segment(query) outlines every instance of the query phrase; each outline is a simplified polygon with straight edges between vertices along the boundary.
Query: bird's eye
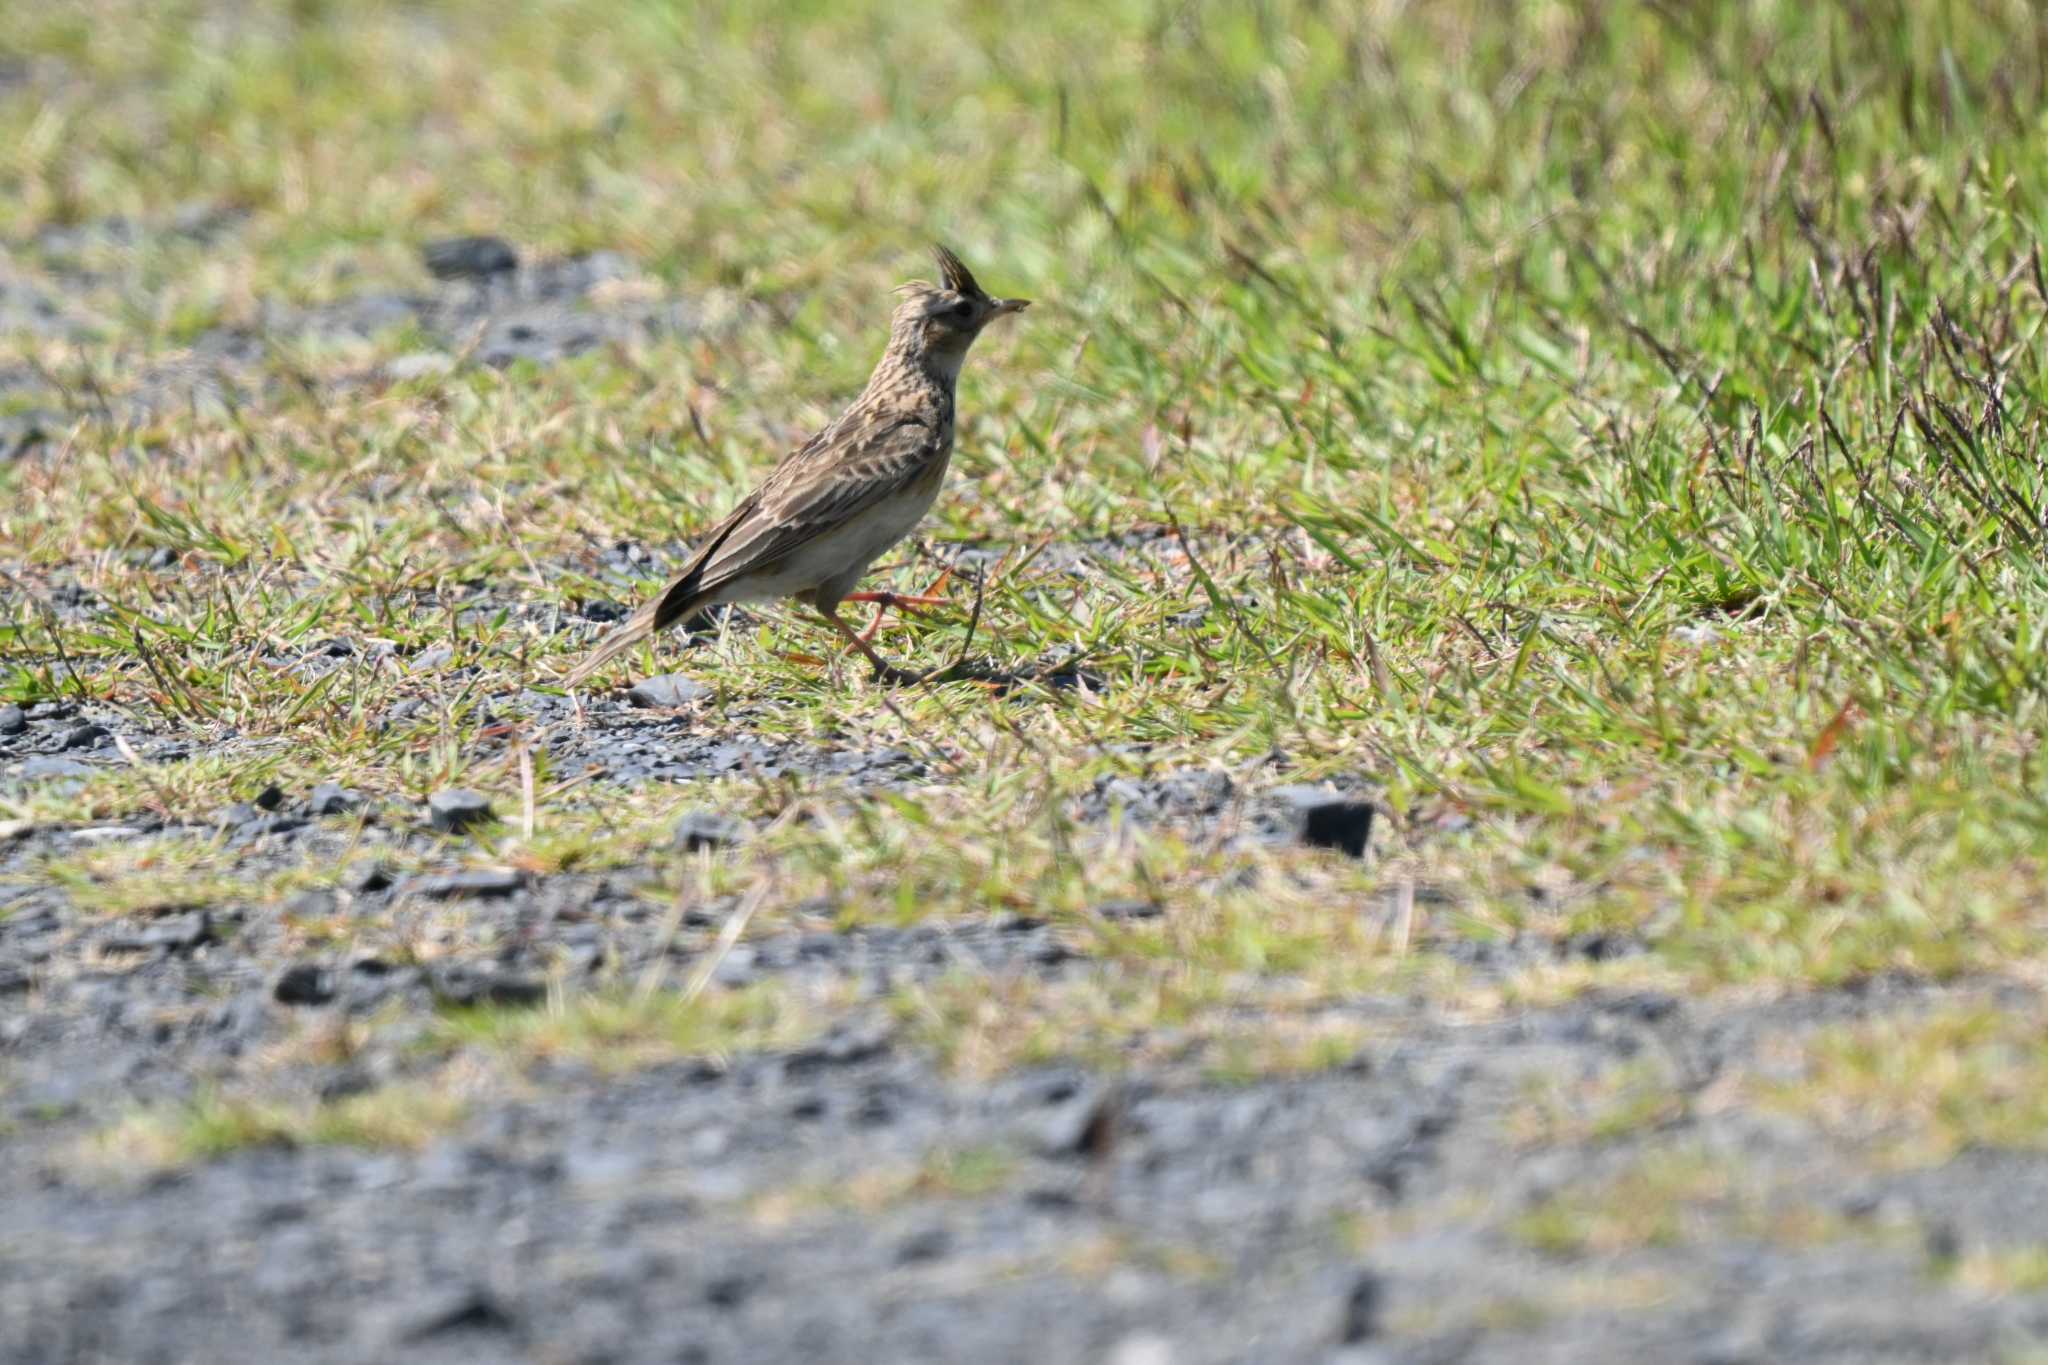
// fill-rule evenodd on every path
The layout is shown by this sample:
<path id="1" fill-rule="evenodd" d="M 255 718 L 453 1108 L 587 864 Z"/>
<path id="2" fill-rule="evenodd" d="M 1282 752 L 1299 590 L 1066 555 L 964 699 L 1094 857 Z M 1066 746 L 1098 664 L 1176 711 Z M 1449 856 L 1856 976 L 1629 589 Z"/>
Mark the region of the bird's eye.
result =
<path id="1" fill-rule="evenodd" d="M 948 310 L 949 314 L 954 318 L 965 319 L 971 316 L 973 308 L 971 303 L 963 300 Z"/>

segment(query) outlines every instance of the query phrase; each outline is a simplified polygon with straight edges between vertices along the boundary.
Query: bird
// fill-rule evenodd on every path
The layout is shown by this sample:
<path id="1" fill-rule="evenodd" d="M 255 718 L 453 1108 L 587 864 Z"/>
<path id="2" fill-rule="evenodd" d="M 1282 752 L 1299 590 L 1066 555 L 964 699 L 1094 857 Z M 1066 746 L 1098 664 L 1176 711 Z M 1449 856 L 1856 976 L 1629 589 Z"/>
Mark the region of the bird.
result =
<path id="1" fill-rule="evenodd" d="M 575 689 L 642 639 L 714 605 L 793 598 L 807 604 L 867 658 L 878 679 L 917 680 L 883 658 L 837 614 L 845 600 L 924 605 L 932 599 L 850 591 L 876 559 L 920 523 L 941 490 L 955 444 L 955 386 L 967 351 L 994 320 L 1024 311 L 1031 300 L 990 296 L 952 250 L 933 246 L 940 282 L 915 281 L 900 287 L 886 348 L 859 396 L 838 417 L 782 458 L 769 474 L 707 533 L 678 577 L 621 623 L 564 677 L 567 688 Z"/>

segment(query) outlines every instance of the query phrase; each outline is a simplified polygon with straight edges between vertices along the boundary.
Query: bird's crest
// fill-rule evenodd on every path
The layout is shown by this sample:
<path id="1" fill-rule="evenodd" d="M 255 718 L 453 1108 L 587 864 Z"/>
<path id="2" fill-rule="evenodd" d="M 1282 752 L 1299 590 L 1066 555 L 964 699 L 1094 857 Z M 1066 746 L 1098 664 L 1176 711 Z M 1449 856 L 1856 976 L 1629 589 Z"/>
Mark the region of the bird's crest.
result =
<path id="1" fill-rule="evenodd" d="M 951 250 L 941 244 L 934 244 L 933 252 L 945 287 L 964 296 L 977 296 L 984 293 L 970 271 Z"/>

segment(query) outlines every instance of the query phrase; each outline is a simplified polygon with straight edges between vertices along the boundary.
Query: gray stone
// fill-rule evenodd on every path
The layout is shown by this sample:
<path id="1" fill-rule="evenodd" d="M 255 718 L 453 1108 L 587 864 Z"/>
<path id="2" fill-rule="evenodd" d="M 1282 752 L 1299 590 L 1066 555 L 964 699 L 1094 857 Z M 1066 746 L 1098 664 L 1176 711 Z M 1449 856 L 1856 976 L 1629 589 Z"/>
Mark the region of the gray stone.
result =
<path id="1" fill-rule="evenodd" d="M 23 761 L 19 769 L 19 777 L 28 780 L 46 779 L 60 777 L 89 777 L 98 770 L 93 766 L 74 759 L 55 756 L 36 756 Z"/>
<path id="2" fill-rule="evenodd" d="M 62 739 L 60 748 L 64 750 L 84 749 L 95 747 L 112 734 L 105 726 L 94 723 L 86 723 L 73 728 Z"/>
<path id="3" fill-rule="evenodd" d="M 316 817 L 340 815 L 353 812 L 361 805 L 360 794 L 333 783 L 323 783 L 315 786 L 310 795 L 308 805 L 309 812 Z"/>
<path id="4" fill-rule="evenodd" d="M 1120 1094 L 1113 1089 L 1092 1087 L 1083 1090 L 1037 1125 L 1033 1145 L 1045 1156 L 1099 1158 L 1107 1156 L 1115 1144 L 1123 1105 Z"/>
<path id="5" fill-rule="evenodd" d="M 385 375 L 392 380 L 404 381 L 447 373 L 454 368 L 454 357 L 440 351 L 425 350 L 409 352 L 389 360 L 383 367 Z"/>
<path id="6" fill-rule="evenodd" d="M 338 904 L 335 893 L 331 890 L 315 888 L 300 892 L 289 900 L 283 908 L 283 913 L 294 918 L 311 920 L 324 919 L 336 913 Z"/>
<path id="7" fill-rule="evenodd" d="M 343 878 L 342 885 L 345 889 L 358 894 L 372 894 L 390 888 L 394 882 L 394 876 L 389 865 L 379 860 L 371 859 L 354 864 Z"/>
<path id="8" fill-rule="evenodd" d="M 202 910 L 164 916 L 140 931 L 116 936 L 107 942 L 109 947 L 118 951 L 179 951 L 199 946 L 211 938 L 211 921 L 207 912 Z"/>
<path id="9" fill-rule="evenodd" d="M 739 843 L 744 828 L 737 819 L 707 810 L 693 810 L 682 815 L 673 827 L 671 841 L 677 849 L 688 852 L 729 847 Z"/>
<path id="10" fill-rule="evenodd" d="M 11 735 L 23 732 L 27 726 L 26 714 L 19 705 L 9 704 L 0 707 L 0 735 Z"/>
<path id="11" fill-rule="evenodd" d="M 645 679 L 635 684 L 628 692 L 628 701 L 636 707 L 670 709 L 691 705 L 712 695 L 712 689 L 682 675 L 666 674 Z"/>
<path id="12" fill-rule="evenodd" d="M 469 789 L 451 788 L 435 792 L 429 799 L 429 814 L 433 828 L 444 833 L 460 833 L 491 821 L 494 815 L 488 799 L 481 794 Z"/>
<path id="13" fill-rule="evenodd" d="M 237 802 L 216 812 L 213 821 L 215 826 L 226 829 L 237 829 L 263 819 L 263 813 L 254 804 L 247 802 Z"/>
<path id="14" fill-rule="evenodd" d="M 124 825 L 109 825 L 81 828 L 70 831 L 70 837 L 74 842 L 93 843 L 123 840 L 141 835 L 144 831 L 136 827 Z"/>

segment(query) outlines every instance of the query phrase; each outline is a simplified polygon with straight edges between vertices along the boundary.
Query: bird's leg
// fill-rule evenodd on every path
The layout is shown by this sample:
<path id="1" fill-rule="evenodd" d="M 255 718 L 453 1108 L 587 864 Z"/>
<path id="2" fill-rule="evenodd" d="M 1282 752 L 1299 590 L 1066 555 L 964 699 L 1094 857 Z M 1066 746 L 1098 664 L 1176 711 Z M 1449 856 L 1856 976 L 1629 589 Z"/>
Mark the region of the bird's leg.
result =
<path id="1" fill-rule="evenodd" d="M 877 608 L 874 618 L 860 637 L 864 641 L 872 642 L 880 628 L 889 609 L 924 608 L 943 604 L 945 599 L 940 593 L 954 572 L 949 565 L 935 581 L 920 594 L 907 595 L 884 591 L 858 592 L 849 594 L 842 600 L 876 603 Z"/>
<path id="2" fill-rule="evenodd" d="M 866 591 L 847 594 L 843 601 L 871 602 L 878 604 L 879 608 L 875 624 L 880 625 L 881 613 L 891 608 L 902 609 L 931 607 L 943 604 L 946 600 L 941 591 L 952 576 L 953 570 L 949 565 L 938 578 L 920 594 L 900 594 L 888 591 Z M 875 627 L 870 626 L 870 635 Z"/>
<path id="3" fill-rule="evenodd" d="M 854 632 L 837 614 L 836 607 L 832 609 L 818 606 L 819 613 L 831 627 L 862 653 L 872 665 L 878 680 L 900 683 L 913 683 L 922 681 L 924 675 L 909 672 L 883 659 L 862 636 Z"/>

